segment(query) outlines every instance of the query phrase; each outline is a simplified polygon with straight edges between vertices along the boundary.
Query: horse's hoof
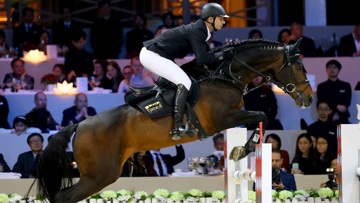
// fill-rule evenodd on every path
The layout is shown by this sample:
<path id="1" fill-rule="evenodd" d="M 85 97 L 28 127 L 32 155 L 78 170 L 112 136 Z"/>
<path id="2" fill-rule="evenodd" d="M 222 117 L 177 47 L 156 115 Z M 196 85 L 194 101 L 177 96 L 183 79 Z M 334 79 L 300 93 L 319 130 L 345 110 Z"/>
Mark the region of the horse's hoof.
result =
<path id="1" fill-rule="evenodd" d="M 231 160 L 238 161 L 246 157 L 247 155 L 245 150 L 244 147 L 240 146 L 236 146 L 238 147 L 234 147 L 230 153 L 229 158 Z"/>

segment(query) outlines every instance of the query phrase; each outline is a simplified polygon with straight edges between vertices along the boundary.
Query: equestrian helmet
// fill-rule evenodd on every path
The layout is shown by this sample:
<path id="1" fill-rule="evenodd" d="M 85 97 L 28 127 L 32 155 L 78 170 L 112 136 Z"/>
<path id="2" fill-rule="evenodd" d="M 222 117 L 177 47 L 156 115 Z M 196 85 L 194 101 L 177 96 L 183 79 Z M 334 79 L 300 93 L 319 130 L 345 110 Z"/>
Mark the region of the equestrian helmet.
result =
<path id="1" fill-rule="evenodd" d="M 208 3 L 204 5 L 201 11 L 200 18 L 204 20 L 209 17 L 214 16 L 229 17 L 226 13 L 224 9 L 220 4 L 214 3 Z"/>

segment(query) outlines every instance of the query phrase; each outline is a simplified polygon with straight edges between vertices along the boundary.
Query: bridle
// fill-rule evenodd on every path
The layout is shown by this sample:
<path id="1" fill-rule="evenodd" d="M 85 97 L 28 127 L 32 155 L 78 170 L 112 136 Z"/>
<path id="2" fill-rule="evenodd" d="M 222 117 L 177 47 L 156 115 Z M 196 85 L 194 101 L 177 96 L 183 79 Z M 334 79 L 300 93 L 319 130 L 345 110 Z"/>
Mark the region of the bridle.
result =
<path id="1" fill-rule="evenodd" d="M 284 62 L 280 69 L 275 73 L 274 77 L 269 76 L 271 75 L 266 75 L 262 72 L 254 68 L 245 62 L 234 57 L 228 66 L 227 74 L 232 78 L 232 83 L 239 83 L 243 84 L 242 76 L 235 76 L 232 70 L 233 65 L 233 61 L 240 63 L 248 69 L 252 71 L 265 78 L 264 82 L 258 86 L 248 90 L 247 84 L 243 93 L 244 95 L 264 85 L 269 82 L 271 82 L 276 85 L 286 93 L 289 94 L 294 93 L 298 96 L 294 99 L 300 98 L 303 102 L 302 94 L 310 85 L 307 79 L 299 82 L 295 82 L 295 77 L 291 69 L 291 64 L 297 62 L 301 64 L 304 72 L 303 64 L 300 59 L 300 54 L 296 53 L 290 56 L 290 45 L 285 45 L 281 48 L 284 52 Z M 276 75 L 283 73 L 284 71 L 288 71 L 291 78 L 291 82 L 284 84 L 274 79 Z M 308 85 L 303 90 L 299 92 L 296 88 L 297 86 L 308 83 Z M 234 56 L 236 55 L 236 48 L 235 52 Z"/>

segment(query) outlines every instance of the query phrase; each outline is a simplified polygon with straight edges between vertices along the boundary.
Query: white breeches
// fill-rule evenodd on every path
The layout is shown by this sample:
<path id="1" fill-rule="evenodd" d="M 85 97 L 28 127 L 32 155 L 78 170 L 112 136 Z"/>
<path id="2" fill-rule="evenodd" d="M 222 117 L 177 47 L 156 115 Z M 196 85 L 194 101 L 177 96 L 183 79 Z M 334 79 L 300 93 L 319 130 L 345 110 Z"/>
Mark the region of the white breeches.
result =
<path id="1" fill-rule="evenodd" d="M 170 60 L 165 58 L 154 52 L 146 49 L 147 48 L 143 47 L 140 53 L 139 59 L 143 66 L 149 70 L 150 71 L 166 79 L 177 85 L 182 84 L 189 90 L 191 86 L 191 81 L 190 79 L 187 75 L 177 64 Z"/>

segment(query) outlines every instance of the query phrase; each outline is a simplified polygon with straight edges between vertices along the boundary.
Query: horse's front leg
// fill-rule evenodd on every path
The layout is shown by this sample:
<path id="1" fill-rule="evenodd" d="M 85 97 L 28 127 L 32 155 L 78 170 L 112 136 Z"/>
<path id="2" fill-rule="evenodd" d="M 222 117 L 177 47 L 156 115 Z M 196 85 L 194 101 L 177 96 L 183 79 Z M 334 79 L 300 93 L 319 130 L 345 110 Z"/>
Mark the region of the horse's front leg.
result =
<path id="1" fill-rule="evenodd" d="M 256 148 L 256 144 L 258 144 L 260 140 L 260 132 L 259 128 L 256 128 L 244 146 L 238 146 L 233 148 L 230 154 L 230 159 L 232 159 L 235 161 L 237 161 L 245 157 L 252 152 L 254 152 Z M 267 117 L 264 112 L 254 111 L 241 111 L 238 116 L 240 116 L 240 125 L 243 125 L 249 123 L 254 123 L 263 122 L 263 135 L 268 122 L 268 121 Z"/>

